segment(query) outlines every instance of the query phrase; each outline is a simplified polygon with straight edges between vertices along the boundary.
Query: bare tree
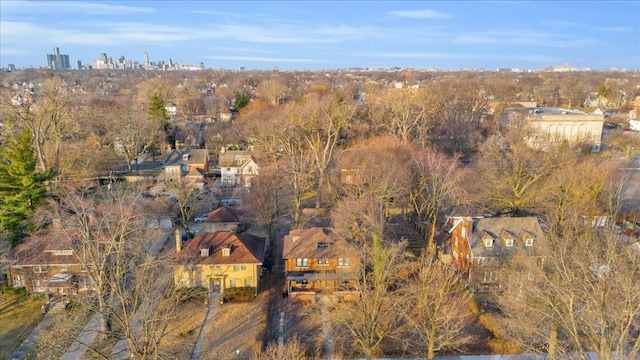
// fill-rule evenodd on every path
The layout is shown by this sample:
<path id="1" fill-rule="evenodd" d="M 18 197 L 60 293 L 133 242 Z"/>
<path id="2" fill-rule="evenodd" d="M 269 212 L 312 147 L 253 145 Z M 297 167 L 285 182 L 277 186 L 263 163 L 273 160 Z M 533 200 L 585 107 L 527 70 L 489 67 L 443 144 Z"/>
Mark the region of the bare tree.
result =
<path id="1" fill-rule="evenodd" d="M 254 353 L 251 358 L 253 360 L 280 360 L 284 359 L 289 360 L 303 360 L 307 359 L 304 349 L 296 337 L 294 337 L 285 343 L 271 344 L 263 351 Z"/>
<path id="2" fill-rule="evenodd" d="M 5 104 L 4 109 L 9 112 L 7 119 L 15 121 L 17 126 L 27 128 L 32 132 L 34 148 L 38 159 L 38 167 L 42 173 L 52 170 L 58 171 L 61 150 L 64 137 L 70 135 L 65 133 L 70 122 L 72 111 L 71 99 L 65 82 L 58 78 L 54 78 L 44 82 L 42 86 L 35 90 L 34 101 L 15 106 Z"/>
<path id="3" fill-rule="evenodd" d="M 190 226 L 190 222 L 196 215 L 198 211 L 202 211 L 207 206 L 206 202 L 206 198 L 201 187 L 194 183 L 190 183 L 183 177 L 165 182 L 165 191 L 173 196 L 166 199 L 170 207 L 170 211 L 175 214 L 177 218 L 177 222 L 189 237 L 193 237 L 194 233 Z"/>
<path id="4" fill-rule="evenodd" d="M 555 165 L 552 152 L 544 152 L 531 149 L 519 139 L 497 138 L 486 143 L 483 148 L 478 162 L 479 176 L 487 182 L 476 182 L 478 192 L 481 198 L 494 213 L 509 213 L 518 214 L 534 207 L 543 182 L 553 170 Z"/>
<path id="5" fill-rule="evenodd" d="M 258 96 L 262 97 L 272 105 L 278 105 L 283 98 L 287 87 L 282 81 L 275 77 L 273 78 L 266 79 L 260 82 L 256 89 Z"/>
<path id="6" fill-rule="evenodd" d="M 454 269 L 429 257 L 418 263 L 419 267 L 415 283 L 407 289 L 411 297 L 411 302 L 412 315 L 408 317 L 408 323 L 418 342 L 417 347 L 418 353 L 422 353 L 426 347 L 427 359 L 433 359 L 436 353 L 445 350 L 455 350 L 473 340 L 471 336 L 467 334 L 465 328 L 473 318 L 468 308 L 468 303 L 471 298 L 471 293 Z"/>
<path id="7" fill-rule="evenodd" d="M 335 187 L 339 188 L 338 200 L 332 212 L 332 220 L 335 226 L 351 229 L 355 233 L 355 238 L 364 240 L 364 235 L 374 233 L 383 234 L 386 226 L 395 211 L 396 215 L 404 210 L 411 180 L 409 169 L 407 165 L 410 161 L 410 152 L 406 145 L 390 136 L 373 138 L 366 142 L 342 152 L 336 167 L 336 173 L 333 178 L 342 180 Z"/>
<path id="8" fill-rule="evenodd" d="M 298 101 L 290 112 L 295 124 L 295 128 L 305 145 L 305 149 L 311 153 L 317 177 L 317 188 L 316 207 L 320 208 L 322 204 L 322 194 L 325 181 L 326 172 L 333 157 L 334 152 L 339 143 L 352 112 L 351 108 L 344 100 L 340 94 L 336 93 L 332 96 L 321 98 L 309 96 Z"/>
<path id="9" fill-rule="evenodd" d="M 374 245 L 370 247 L 363 246 L 362 261 L 357 289 L 359 296 L 356 301 L 344 301 L 336 311 L 332 313 L 332 324 L 337 324 L 333 334 L 341 334 L 341 331 L 346 331 L 344 337 L 339 335 L 335 337 L 351 338 L 367 359 L 371 359 L 382 354 L 382 344 L 397 331 L 398 324 L 404 321 L 406 310 L 404 306 L 405 300 L 397 283 L 402 281 L 401 276 L 405 274 L 403 258 L 405 243 L 393 244 L 383 247 L 380 236 L 374 235 Z"/>
<path id="10" fill-rule="evenodd" d="M 413 169 L 413 181 L 409 197 L 412 209 L 415 215 L 421 232 L 426 238 L 428 252 L 433 256 L 436 251 L 435 237 L 438 218 L 445 211 L 454 205 L 463 198 L 462 193 L 461 181 L 464 173 L 459 167 L 458 157 L 449 157 L 432 148 L 426 148 L 422 150 L 414 150 L 412 163 Z M 428 231 L 422 228 L 423 222 L 429 226 Z"/>

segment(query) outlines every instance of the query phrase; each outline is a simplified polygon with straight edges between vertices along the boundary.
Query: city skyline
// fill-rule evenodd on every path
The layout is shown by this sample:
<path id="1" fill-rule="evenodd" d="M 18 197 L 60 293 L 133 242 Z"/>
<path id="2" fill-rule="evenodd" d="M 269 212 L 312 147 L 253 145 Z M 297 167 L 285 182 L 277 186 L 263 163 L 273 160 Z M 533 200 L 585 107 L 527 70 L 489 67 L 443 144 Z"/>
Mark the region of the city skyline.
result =
<path id="1" fill-rule="evenodd" d="M 71 64 L 88 64 L 102 53 L 107 53 L 115 59 L 123 55 L 129 60 L 142 64 L 169 60 L 195 66 L 201 62 L 208 68 L 286 69 L 379 68 L 391 67 L 456 69 L 465 68 L 507 68 L 540 69 L 569 62 L 571 66 L 596 70 L 614 68 L 640 69 L 640 3 L 629 1 L 601 2 L 532 2 L 498 1 L 476 2 L 231 2 L 56 2 L 4 1 L 0 4 L 0 67 L 14 64 L 18 67 L 47 67 L 46 56 L 56 46 L 69 56 Z"/>

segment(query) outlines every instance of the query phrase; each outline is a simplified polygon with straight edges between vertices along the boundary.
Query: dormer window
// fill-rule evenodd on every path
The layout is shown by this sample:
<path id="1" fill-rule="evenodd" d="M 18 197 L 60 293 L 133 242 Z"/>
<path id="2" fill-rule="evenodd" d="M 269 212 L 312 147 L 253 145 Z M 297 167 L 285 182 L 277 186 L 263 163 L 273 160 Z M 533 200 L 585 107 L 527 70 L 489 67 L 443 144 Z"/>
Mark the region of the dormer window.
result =
<path id="1" fill-rule="evenodd" d="M 242 159 L 236 159 L 236 164 L 242 164 Z"/>
<path id="2" fill-rule="evenodd" d="M 509 238 L 505 239 L 505 245 L 508 247 L 510 247 L 514 245 L 514 239 L 512 238 Z"/>
<path id="3" fill-rule="evenodd" d="M 534 243 L 534 239 L 532 238 L 526 238 L 525 241 L 525 245 L 528 246 L 533 246 Z"/>
<path id="4" fill-rule="evenodd" d="M 222 256 L 228 257 L 229 255 L 230 257 L 231 247 L 229 246 L 222 248 Z"/>
<path id="5" fill-rule="evenodd" d="M 208 248 L 204 248 L 200 250 L 201 252 L 201 257 L 208 257 L 210 252 L 210 249 Z"/>
<path id="6" fill-rule="evenodd" d="M 485 247 L 492 247 L 493 245 L 493 239 L 491 238 L 486 238 L 485 237 L 484 242 Z"/>

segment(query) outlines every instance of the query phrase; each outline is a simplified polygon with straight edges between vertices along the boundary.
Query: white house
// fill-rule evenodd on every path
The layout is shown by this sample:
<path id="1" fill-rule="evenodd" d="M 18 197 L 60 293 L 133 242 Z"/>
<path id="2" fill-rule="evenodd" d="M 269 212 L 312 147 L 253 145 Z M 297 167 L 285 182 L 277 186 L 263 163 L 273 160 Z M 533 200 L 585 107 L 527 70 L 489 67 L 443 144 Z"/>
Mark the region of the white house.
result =
<path id="1" fill-rule="evenodd" d="M 248 188 L 252 186 L 253 178 L 259 174 L 259 168 L 253 156 L 247 151 L 228 151 L 223 147 L 220 152 L 218 166 L 220 167 L 221 175 L 221 184 L 224 186 L 234 186 L 239 185 Z"/>

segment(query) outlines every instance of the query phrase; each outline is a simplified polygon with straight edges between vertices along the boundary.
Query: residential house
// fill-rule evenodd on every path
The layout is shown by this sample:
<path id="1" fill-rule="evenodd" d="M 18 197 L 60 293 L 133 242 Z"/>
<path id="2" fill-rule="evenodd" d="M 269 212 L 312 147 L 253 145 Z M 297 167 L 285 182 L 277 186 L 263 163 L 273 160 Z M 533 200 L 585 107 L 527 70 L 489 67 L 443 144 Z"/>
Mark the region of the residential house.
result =
<path id="1" fill-rule="evenodd" d="M 221 121 L 226 122 L 231 121 L 236 117 L 238 113 L 237 109 L 236 109 L 232 107 L 226 107 L 220 112 L 219 116 Z"/>
<path id="2" fill-rule="evenodd" d="M 205 178 L 209 171 L 209 159 L 208 150 L 203 149 L 176 150 L 171 151 L 167 156 L 164 164 L 165 174 L 165 179 L 170 180 L 179 179 L 185 176 L 189 182 L 203 183 Z"/>
<path id="3" fill-rule="evenodd" d="M 63 239 L 45 236 L 32 236 L 9 252 L 7 257 L 9 264 L 7 271 L 9 285 L 13 287 L 24 287 L 29 293 L 55 293 L 63 295 L 74 295 L 92 292 L 93 283 L 86 267 L 81 263 L 78 255 L 71 246 L 70 239 Z"/>
<path id="4" fill-rule="evenodd" d="M 253 156 L 249 151 L 235 150 L 226 150 L 224 146 L 220 151 L 219 156 L 218 164 L 221 174 L 221 184 L 224 186 L 234 186 L 239 185 L 247 188 L 251 188 L 254 177 L 258 175 L 259 171 L 259 168 Z"/>
<path id="5" fill-rule="evenodd" d="M 500 269 L 504 262 L 510 260 L 517 254 L 522 254 L 535 261 L 543 262 L 541 246 L 546 240 L 537 218 L 533 217 L 501 217 L 481 218 L 459 217 L 453 219 L 454 223 L 449 232 L 450 236 L 448 247 L 453 263 L 463 276 L 469 280 L 470 284 L 480 291 L 493 291 L 501 289 Z"/>
<path id="6" fill-rule="evenodd" d="M 357 250 L 349 241 L 350 233 L 345 230 L 323 227 L 315 227 L 311 228 L 292 230 L 284 239 L 283 258 L 285 262 L 286 294 L 308 300 L 314 300 L 317 293 L 328 292 L 334 292 L 346 298 L 354 297 L 360 266 L 360 258 Z"/>
<path id="7" fill-rule="evenodd" d="M 177 286 L 182 287 L 206 287 L 211 291 L 224 293 L 224 289 L 239 287 L 253 287 L 257 290 L 264 260 L 265 239 L 245 233 L 241 234 L 224 231 L 206 232 L 182 244 L 182 239 L 178 231 L 176 235 L 176 259 L 181 264 L 174 266 L 174 279 Z"/>
<path id="8" fill-rule="evenodd" d="M 211 211 L 204 222 L 205 224 L 205 231 L 211 232 L 220 231 L 224 231 L 239 232 L 240 226 L 240 222 L 236 216 L 227 207 L 221 207 L 217 209 L 212 211 Z"/>
<path id="9" fill-rule="evenodd" d="M 529 126 L 533 132 L 524 139 L 529 146 L 535 149 L 545 150 L 551 144 L 565 141 L 572 145 L 588 144 L 593 152 L 600 152 L 604 123 L 604 114 L 588 114 L 580 111 L 554 108 L 536 107 L 534 108 L 511 108 L 505 109 L 504 125 L 518 127 Z"/>
<path id="10" fill-rule="evenodd" d="M 165 110 L 168 116 L 172 117 L 176 116 L 178 112 L 176 104 L 172 101 L 169 101 L 165 107 Z"/>

